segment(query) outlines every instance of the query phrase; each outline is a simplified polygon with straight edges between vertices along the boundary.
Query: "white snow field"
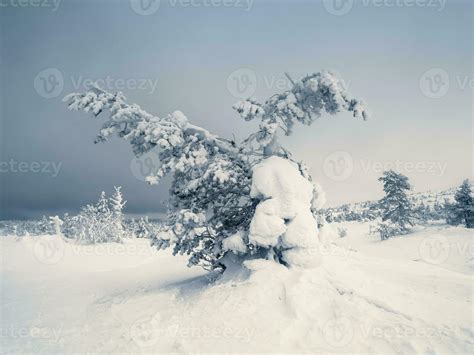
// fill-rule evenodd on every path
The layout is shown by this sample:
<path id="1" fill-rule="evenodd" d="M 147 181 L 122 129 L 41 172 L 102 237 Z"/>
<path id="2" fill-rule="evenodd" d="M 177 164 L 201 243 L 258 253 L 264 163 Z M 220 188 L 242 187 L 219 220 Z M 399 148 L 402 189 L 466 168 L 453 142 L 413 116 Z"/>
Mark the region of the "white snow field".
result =
<path id="1" fill-rule="evenodd" d="M 127 240 L 122 244 L 111 243 L 92 246 L 80 246 L 64 241 L 58 236 L 22 237 L 5 237 L 0 239 L 1 253 L 1 353 L 83 353 L 124 352 L 143 353 L 170 352 L 176 353 L 199 352 L 268 352 L 444 354 L 473 352 L 474 338 L 472 298 L 473 286 L 473 232 L 463 228 L 434 225 L 411 234 L 382 242 L 368 234 L 369 223 L 330 224 L 321 231 L 322 246 L 309 250 L 321 263 L 310 268 L 286 268 L 271 261 L 255 260 L 247 262 L 247 270 L 231 270 L 222 278 L 215 281 L 199 268 L 186 268 L 187 257 L 174 257 L 167 251 L 158 252 L 148 246 L 148 240 Z M 335 227 L 343 225 L 349 233 L 343 238 L 338 237 Z"/>

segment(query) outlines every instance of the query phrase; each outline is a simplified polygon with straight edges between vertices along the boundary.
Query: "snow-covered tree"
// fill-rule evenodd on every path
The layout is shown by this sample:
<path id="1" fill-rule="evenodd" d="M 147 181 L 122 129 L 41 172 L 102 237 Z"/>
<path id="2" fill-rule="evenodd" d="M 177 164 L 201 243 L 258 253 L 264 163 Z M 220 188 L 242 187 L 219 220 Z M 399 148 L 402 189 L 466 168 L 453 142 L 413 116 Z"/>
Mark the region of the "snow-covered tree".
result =
<path id="1" fill-rule="evenodd" d="M 121 187 L 114 187 L 114 193 L 110 199 L 109 198 L 110 213 L 111 233 L 115 235 L 120 239 L 122 239 L 127 236 L 126 229 L 124 223 L 124 219 L 123 210 L 125 206 L 127 201 L 123 200 L 123 195 L 121 191 Z"/>
<path id="2" fill-rule="evenodd" d="M 134 153 L 138 156 L 155 148 L 161 164 L 157 172 L 147 177 L 149 184 L 156 184 L 167 174 L 173 175 L 170 197 L 168 220 L 153 237 L 153 244 L 160 248 L 173 247 L 174 253 L 190 255 L 189 264 L 202 266 L 208 269 L 225 269 L 225 256 L 231 254 L 238 255 L 244 259 L 257 256 L 270 257 L 284 264 L 291 264 L 292 249 L 309 245 L 308 239 L 316 239 L 316 222 L 313 229 L 315 202 L 321 197 L 303 165 L 293 161 L 289 152 L 280 146 L 277 139 L 278 131 L 291 134 L 295 121 L 309 125 L 324 112 L 334 114 L 343 111 L 351 111 L 355 117 L 367 118 L 366 110 L 360 101 L 349 97 L 341 80 L 328 71 L 308 76 L 293 84 L 292 89 L 274 96 L 262 104 L 250 99 L 237 103 L 234 107 L 244 120 L 260 119 L 259 131 L 251 135 L 241 144 L 217 136 L 200 127 L 191 124 L 182 112 L 177 111 L 163 118 L 148 113 L 135 104 L 129 105 L 121 93 L 111 94 L 94 85 L 87 93 L 71 94 L 64 98 L 71 110 L 90 112 L 96 117 L 107 111 L 108 117 L 99 132 L 95 142 L 104 142 L 113 134 L 130 141 Z M 278 187 L 283 190 L 290 191 L 301 198 L 297 202 L 292 195 L 285 200 L 276 196 L 276 192 L 265 190 L 259 177 L 267 169 L 275 175 L 267 178 L 275 183 L 279 179 L 288 185 Z M 308 234 L 302 235 L 293 231 L 300 226 Z M 287 176 L 299 177 L 292 181 Z M 271 231 L 265 230 L 265 224 Z"/>
<path id="3" fill-rule="evenodd" d="M 464 224 L 466 228 L 474 228 L 474 198 L 468 178 L 467 180 L 466 178 L 456 191 L 454 198 L 454 203 L 447 205 L 448 223 L 453 225 Z"/>
<path id="4" fill-rule="evenodd" d="M 54 229 L 51 224 L 50 220 L 45 216 L 43 214 L 43 216 L 40 222 L 39 221 L 38 230 L 39 234 L 52 234 L 54 233 Z"/>
<path id="5" fill-rule="evenodd" d="M 382 177 L 377 179 L 383 183 L 383 189 L 385 193 L 385 197 L 380 200 L 379 205 L 382 212 L 382 222 L 388 222 L 392 225 L 385 225 L 380 228 L 382 239 L 385 239 L 395 234 L 407 233 L 414 224 L 415 214 L 412 205 L 406 193 L 411 190 L 411 186 L 408 181 L 407 177 L 392 170 L 384 172 Z"/>
<path id="6" fill-rule="evenodd" d="M 147 216 L 140 218 L 137 223 L 134 230 L 134 233 L 137 238 L 150 238 L 152 235 L 154 230 L 149 221 Z"/>
<path id="7" fill-rule="evenodd" d="M 104 191 L 102 191 L 99 198 L 98 202 L 97 202 L 95 207 L 96 207 L 98 213 L 103 214 L 108 214 L 110 213 L 110 209 L 109 202 Z"/>
<path id="8" fill-rule="evenodd" d="M 121 191 L 121 187 L 117 187 L 113 186 L 115 191 L 114 193 L 110 199 L 110 208 L 113 214 L 121 219 L 123 218 L 123 209 L 127 201 L 123 200 L 123 195 Z"/>
<path id="9" fill-rule="evenodd" d="M 50 222 L 53 227 L 54 231 L 56 235 L 60 235 L 61 233 L 61 226 L 63 225 L 63 221 L 57 216 L 49 216 Z"/>

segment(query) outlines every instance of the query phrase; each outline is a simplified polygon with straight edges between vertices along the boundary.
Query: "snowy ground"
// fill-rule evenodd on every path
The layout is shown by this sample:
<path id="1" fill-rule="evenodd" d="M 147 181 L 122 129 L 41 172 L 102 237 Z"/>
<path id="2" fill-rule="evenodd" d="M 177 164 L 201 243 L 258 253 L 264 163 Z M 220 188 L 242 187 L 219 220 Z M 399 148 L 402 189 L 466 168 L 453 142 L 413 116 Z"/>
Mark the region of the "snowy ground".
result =
<path id="1" fill-rule="evenodd" d="M 368 223 L 331 224 L 322 234 L 325 244 L 313 252 L 315 257 L 323 256 L 320 265 L 311 269 L 286 269 L 271 262 L 253 261 L 248 264 L 249 270 L 231 273 L 214 284 L 199 268 L 186 268 L 186 259 L 150 249 L 146 240 L 131 240 L 122 245 L 112 244 L 81 246 L 63 242 L 60 237 L 5 237 L 0 239 L 1 255 L 1 352 L 147 352 L 283 352 L 296 351 L 350 353 L 472 353 L 474 344 L 472 296 L 473 288 L 473 233 L 467 229 L 434 225 L 409 235 L 382 242 L 368 235 Z M 348 229 L 348 235 L 340 239 L 334 231 L 341 224 Z"/>

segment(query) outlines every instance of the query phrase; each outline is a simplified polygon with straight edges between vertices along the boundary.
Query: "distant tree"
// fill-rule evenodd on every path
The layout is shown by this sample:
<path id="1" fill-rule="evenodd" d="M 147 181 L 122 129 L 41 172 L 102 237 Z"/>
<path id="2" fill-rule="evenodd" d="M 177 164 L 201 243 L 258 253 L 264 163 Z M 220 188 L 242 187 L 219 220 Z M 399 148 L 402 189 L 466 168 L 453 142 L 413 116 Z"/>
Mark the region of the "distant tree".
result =
<path id="1" fill-rule="evenodd" d="M 58 217 L 60 216 L 51 216 L 49 217 L 51 225 L 53 226 L 54 232 L 56 235 L 60 235 L 61 233 L 61 226 L 63 225 L 63 221 Z"/>
<path id="2" fill-rule="evenodd" d="M 126 233 L 123 223 L 123 214 L 122 210 L 125 204 L 120 188 L 115 188 L 115 192 L 112 198 L 108 199 L 104 191 L 102 192 L 97 203 L 93 205 L 87 205 L 83 207 L 78 215 L 71 217 L 65 215 L 65 222 L 62 227 L 63 234 L 69 238 L 75 239 L 82 243 L 86 243 L 121 242 Z"/>
<path id="3" fill-rule="evenodd" d="M 153 234 L 154 228 L 152 228 L 151 224 L 149 221 L 147 216 L 143 217 L 138 220 L 135 231 L 134 232 L 136 237 L 139 238 L 150 238 Z"/>
<path id="4" fill-rule="evenodd" d="M 52 227 L 51 223 L 47 218 L 47 217 L 43 215 L 43 216 L 40 222 L 39 221 L 39 225 L 38 230 L 39 228 L 39 234 L 53 234 L 54 231 Z"/>
<path id="5" fill-rule="evenodd" d="M 412 205 L 406 193 L 411 190 L 411 186 L 408 181 L 407 177 L 392 170 L 384 172 L 382 177 L 377 179 L 383 183 L 383 189 L 386 196 L 379 201 L 379 206 L 381 210 L 383 222 L 388 222 L 391 224 L 380 227 L 382 240 L 398 233 L 402 234 L 408 232 L 413 225 L 414 225 L 415 215 Z"/>
<path id="6" fill-rule="evenodd" d="M 110 199 L 109 198 L 110 212 L 111 232 L 116 235 L 121 239 L 127 236 L 126 229 L 124 223 L 124 219 L 123 210 L 125 206 L 127 201 L 123 200 L 123 195 L 121 191 L 121 187 L 114 187 L 114 193 Z"/>
<path id="7" fill-rule="evenodd" d="M 102 191 L 100 195 L 100 197 L 96 205 L 97 212 L 104 215 L 110 213 L 110 209 L 109 202 L 104 191 Z"/>
<path id="8" fill-rule="evenodd" d="M 454 197 L 455 203 L 447 205 L 447 210 L 448 216 L 447 220 L 449 224 L 457 225 L 458 224 L 464 224 L 466 228 L 474 228 L 474 200 L 473 195 L 469 181 L 465 179 L 456 192 Z"/>
<path id="9" fill-rule="evenodd" d="M 110 207 L 113 214 L 119 218 L 123 218 L 123 209 L 126 204 L 127 200 L 126 202 L 123 198 L 123 195 L 121 191 L 121 187 L 114 187 L 115 191 L 113 195 L 110 199 Z"/>

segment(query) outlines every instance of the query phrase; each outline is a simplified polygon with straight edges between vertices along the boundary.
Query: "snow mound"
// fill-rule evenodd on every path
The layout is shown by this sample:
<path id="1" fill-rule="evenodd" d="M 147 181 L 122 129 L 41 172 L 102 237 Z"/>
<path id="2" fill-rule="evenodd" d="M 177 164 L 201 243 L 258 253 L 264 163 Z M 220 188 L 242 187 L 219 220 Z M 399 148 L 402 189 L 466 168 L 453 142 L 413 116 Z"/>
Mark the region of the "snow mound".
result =
<path id="1" fill-rule="evenodd" d="M 306 265 L 317 260 L 307 251 L 317 247 L 318 240 L 317 224 L 310 210 L 313 202 L 313 184 L 302 176 L 297 165 L 289 160 L 275 156 L 266 159 L 254 167 L 253 172 L 251 191 L 251 197 L 263 199 L 258 205 L 251 223 L 249 238 L 250 242 L 265 247 L 281 247 L 287 250 L 282 253 L 285 261 L 292 265 Z"/>

